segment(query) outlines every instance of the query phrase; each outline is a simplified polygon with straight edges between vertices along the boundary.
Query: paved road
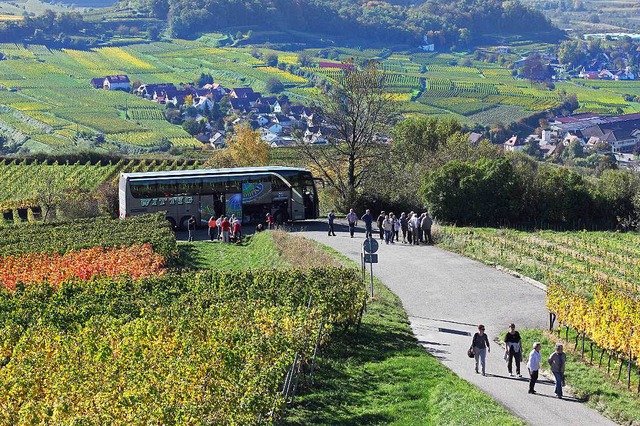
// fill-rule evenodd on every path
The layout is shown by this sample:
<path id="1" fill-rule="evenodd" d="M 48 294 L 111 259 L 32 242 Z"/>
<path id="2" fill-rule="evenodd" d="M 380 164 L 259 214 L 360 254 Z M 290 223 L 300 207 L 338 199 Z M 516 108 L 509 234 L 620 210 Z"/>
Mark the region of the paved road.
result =
<path id="1" fill-rule="evenodd" d="M 494 343 L 487 359 L 487 377 L 475 374 L 472 360 L 465 355 L 478 323 L 484 323 L 490 340 L 506 328 L 511 321 L 519 328 L 548 328 L 548 315 L 544 301 L 544 291 L 500 271 L 464 257 L 430 246 L 389 245 L 381 244 L 379 251 L 380 264 L 374 265 L 374 274 L 400 297 L 411 322 L 412 328 L 420 343 L 445 365 L 461 377 L 476 385 L 530 425 L 611 425 L 615 424 L 569 395 L 563 400 L 555 399 L 553 382 L 543 379 L 536 385 L 537 395 L 528 395 L 528 380 L 509 377 L 502 355 L 504 351 Z M 327 237 L 326 225 L 316 222 L 305 222 L 299 229 L 307 236 L 332 247 L 359 262 L 364 233 L 360 229 L 355 238 L 350 238 L 345 226 L 337 226 L 337 237 Z M 531 348 L 524 347 L 527 355 Z M 527 378 L 525 365 L 522 371 Z"/>

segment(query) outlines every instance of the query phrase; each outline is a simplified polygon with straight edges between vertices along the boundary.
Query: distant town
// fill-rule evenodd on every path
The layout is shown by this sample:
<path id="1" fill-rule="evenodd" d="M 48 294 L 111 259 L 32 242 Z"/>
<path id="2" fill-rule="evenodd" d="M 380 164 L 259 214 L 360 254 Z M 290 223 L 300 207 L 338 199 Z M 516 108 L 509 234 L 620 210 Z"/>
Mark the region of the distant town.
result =
<path id="1" fill-rule="evenodd" d="M 292 146 L 300 142 L 307 144 L 326 144 L 332 130 L 324 121 L 318 108 L 301 105 L 293 105 L 285 95 L 275 96 L 265 96 L 249 87 L 233 88 L 226 88 L 211 79 L 200 87 L 195 84 L 185 84 L 177 86 L 172 83 L 148 83 L 134 84 L 132 93 L 153 102 L 164 105 L 168 108 L 166 115 L 167 120 L 175 124 L 179 124 L 190 121 L 196 124 L 195 131 L 190 132 L 199 141 L 216 149 L 225 148 L 228 126 L 221 120 L 222 116 L 236 115 L 232 125 L 244 122 L 252 129 L 259 132 L 262 140 L 274 148 Z M 91 79 L 91 84 L 95 89 L 132 91 L 132 83 L 127 75 L 114 75 Z"/>

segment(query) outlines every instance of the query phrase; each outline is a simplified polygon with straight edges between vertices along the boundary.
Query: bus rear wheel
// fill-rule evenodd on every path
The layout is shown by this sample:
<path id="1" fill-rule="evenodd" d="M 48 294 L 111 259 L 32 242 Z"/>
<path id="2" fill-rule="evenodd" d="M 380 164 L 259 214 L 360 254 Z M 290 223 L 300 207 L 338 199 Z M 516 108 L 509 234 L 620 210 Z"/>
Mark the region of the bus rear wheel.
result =
<path id="1" fill-rule="evenodd" d="M 168 217 L 166 218 L 172 230 L 176 231 L 176 224 L 175 220 L 171 217 Z"/>

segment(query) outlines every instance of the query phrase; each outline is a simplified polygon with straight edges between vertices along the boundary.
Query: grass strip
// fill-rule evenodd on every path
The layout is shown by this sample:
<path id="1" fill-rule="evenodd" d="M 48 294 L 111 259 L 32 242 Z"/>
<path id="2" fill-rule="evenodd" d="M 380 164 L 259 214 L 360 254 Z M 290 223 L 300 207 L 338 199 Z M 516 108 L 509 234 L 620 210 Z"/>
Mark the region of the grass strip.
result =
<path id="1" fill-rule="evenodd" d="M 242 238 L 243 242 L 239 244 L 225 243 L 214 241 L 178 242 L 179 266 L 194 269 L 206 269 L 239 270 L 254 268 L 281 268 L 289 266 L 285 259 L 281 256 L 269 232 L 263 232 Z"/>
<path id="2" fill-rule="evenodd" d="M 520 425 L 524 423 L 512 415 L 507 410 L 476 387 L 457 376 L 419 346 L 412 332 L 408 319 L 399 299 L 380 282 L 376 281 L 374 289 L 376 297 L 368 303 L 359 334 L 354 331 L 339 333 L 334 338 L 331 345 L 321 354 L 312 386 L 306 385 L 292 407 L 285 414 L 282 424 L 290 426 L 297 425 L 491 425 Z M 357 265 L 332 249 L 322 248 L 341 259 L 347 267 Z"/>
<path id="3" fill-rule="evenodd" d="M 623 383 L 616 382 L 620 360 L 613 358 L 611 362 L 611 372 L 607 374 L 608 355 L 605 354 L 601 369 L 597 366 L 601 352 L 594 347 L 594 364 L 590 364 L 589 344 L 585 344 L 585 357 L 581 358 L 581 342 L 575 351 L 575 331 L 570 329 L 568 342 L 558 338 L 558 336 L 547 331 L 539 330 L 519 330 L 522 338 L 526 355 L 530 350 L 532 342 L 539 341 L 542 345 L 542 367 L 547 369 L 549 378 L 553 378 L 546 361 L 555 348 L 555 343 L 563 343 L 567 358 L 565 373 L 566 383 L 570 388 L 570 392 L 578 399 L 585 400 L 587 405 L 620 424 L 640 424 L 640 401 L 637 393 L 627 390 L 624 383 L 626 379 L 626 363 L 623 369 L 621 379 Z M 637 374 L 637 370 L 633 369 L 632 376 Z M 561 333 L 561 337 L 565 336 L 564 328 Z"/>

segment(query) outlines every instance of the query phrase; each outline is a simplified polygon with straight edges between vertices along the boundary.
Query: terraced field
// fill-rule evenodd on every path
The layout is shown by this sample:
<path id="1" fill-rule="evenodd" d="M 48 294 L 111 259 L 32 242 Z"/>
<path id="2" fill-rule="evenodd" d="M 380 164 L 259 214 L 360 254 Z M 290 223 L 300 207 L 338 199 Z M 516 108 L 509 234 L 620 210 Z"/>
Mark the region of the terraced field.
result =
<path id="1" fill-rule="evenodd" d="M 294 102 L 311 104 L 320 93 L 312 81 L 322 79 L 333 82 L 341 78 L 343 71 L 336 68 L 320 68 L 317 64 L 328 59 L 313 56 L 318 54 L 318 50 L 306 49 L 312 55 L 313 65 L 297 70 L 298 54 L 270 49 L 219 47 L 215 37 L 208 35 L 197 41 L 175 40 L 80 51 L 67 49 L 57 50 L 38 45 L 0 44 L 0 50 L 8 59 L 0 62 L 0 132 L 9 138 L 8 146 L 32 152 L 76 149 L 75 140 L 80 133 L 103 133 L 105 140 L 100 149 L 139 153 L 165 146 L 167 138 L 175 147 L 198 149 L 203 146 L 180 127 L 169 124 L 164 118 L 163 106 L 120 91 L 105 91 L 91 88 L 89 79 L 114 74 L 127 74 L 131 80 L 146 83 L 171 82 L 175 84 L 194 81 L 201 73 L 210 73 L 215 81 L 227 87 L 249 87 L 264 92 L 268 79 L 275 77 L 284 83 L 285 93 Z M 640 111 L 640 104 L 626 102 L 622 96 L 640 94 L 640 82 L 562 82 L 552 91 L 512 77 L 510 70 L 499 65 L 475 61 L 461 55 L 430 53 L 396 54 L 380 59 L 381 51 L 336 48 L 340 59 L 379 59 L 389 90 L 406 114 L 423 113 L 455 118 L 469 124 L 491 125 L 499 121 L 507 123 L 556 105 L 560 98 L 559 90 L 577 94 L 582 111 L 615 113 Z M 268 67 L 260 57 L 268 53 L 277 54 L 279 67 Z"/>

